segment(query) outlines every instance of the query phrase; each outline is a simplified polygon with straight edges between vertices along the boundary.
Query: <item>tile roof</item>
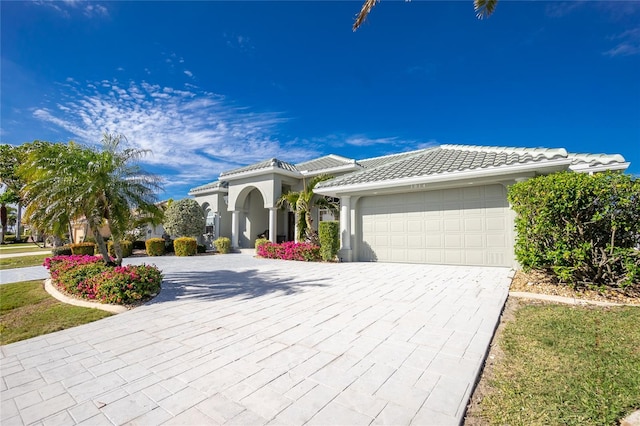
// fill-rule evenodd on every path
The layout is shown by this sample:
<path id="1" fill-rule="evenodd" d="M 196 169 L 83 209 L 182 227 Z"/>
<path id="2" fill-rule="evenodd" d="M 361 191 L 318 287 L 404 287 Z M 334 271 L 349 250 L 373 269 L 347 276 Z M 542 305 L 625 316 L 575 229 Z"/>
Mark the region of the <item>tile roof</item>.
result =
<path id="1" fill-rule="evenodd" d="M 376 167 L 404 158 L 409 157 L 417 153 L 425 151 L 423 150 L 417 150 L 400 153 L 370 158 L 358 160 L 358 164 L 362 165 L 365 168 L 371 168 Z"/>
<path id="2" fill-rule="evenodd" d="M 219 177 L 227 177 L 232 175 L 236 175 L 241 173 L 260 170 L 264 169 L 275 168 L 292 172 L 299 172 L 293 164 L 282 161 L 274 158 L 260 162 L 221 173 Z"/>
<path id="3" fill-rule="evenodd" d="M 319 183 L 317 187 L 322 188 L 399 179 L 413 177 L 433 175 L 452 172 L 503 166 L 566 158 L 568 153 L 563 149 L 512 148 L 508 147 L 486 147 L 467 145 L 441 145 L 441 146 L 399 155 L 396 159 L 388 161 L 362 171 L 339 177 Z"/>
<path id="4" fill-rule="evenodd" d="M 193 188 L 189 190 L 189 194 L 192 194 L 199 193 L 216 189 L 225 188 L 229 187 L 228 186 L 228 182 L 224 181 L 216 181 L 210 183 Z"/>
<path id="5" fill-rule="evenodd" d="M 572 165 L 581 164 L 586 164 L 594 166 L 601 165 L 606 165 L 614 163 L 624 163 L 625 161 L 624 156 L 617 154 L 613 155 L 607 154 L 595 154 L 573 153 L 569 153 L 568 158 L 572 159 Z"/>
<path id="6" fill-rule="evenodd" d="M 326 169 L 330 169 L 343 166 L 351 165 L 356 163 L 355 160 L 340 156 L 332 154 L 326 156 L 300 163 L 296 164 L 295 166 L 299 171 L 304 172 L 311 172 Z"/>

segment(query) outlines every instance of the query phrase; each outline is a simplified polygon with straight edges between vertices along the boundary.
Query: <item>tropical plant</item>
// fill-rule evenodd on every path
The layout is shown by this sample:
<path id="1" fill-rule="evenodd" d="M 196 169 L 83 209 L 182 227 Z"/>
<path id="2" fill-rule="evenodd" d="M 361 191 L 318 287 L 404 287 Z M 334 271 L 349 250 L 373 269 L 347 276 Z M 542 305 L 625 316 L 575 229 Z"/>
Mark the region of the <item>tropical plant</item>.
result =
<path id="1" fill-rule="evenodd" d="M 313 219 L 311 213 L 313 207 L 322 208 L 326 208 L 334 212 L 338 211 L 338 205 L 330 199 L 325 197 L 315 196 L 313 190 L 318 183 L 334 178 L 329 175 L 323 174 L 311 178 L 307 184 L 303 179 L 303 190 L 285 193 L 278 200 L 276 205 L 280 208 L 287 207 L 296 213 L 297 227 L 296 241 L 306 241 L 314 243 L 318 246 L 317 237 L 313 229 Z"/>
<path id="2" fill-rule="evenodd" d="M 176 237 L 196 237 L 202 234 L 204 231 L 206 221 L 202 207 L 193 199 L 186 198 L 181 200 L 173 202 L 168 206 L 164 214 L 164 221 L 163 226 L 167 233 Z"/>
<path id="3" fill-rule="evenodd" d="M 0 196 L 0 213 L 1 235 L 0 244 L 4 244 L 5 235 L 7 231 L 7 226 L 9 221 L 8 212 L 8 204 L 13 204 L 18 202 L 19 198 L 17 194 L 11 189 L 6 189 Z M 19 238 L 20 233 L 17 233 L 17 238 Z"/>
<path id="4" fill-rule="evenodd" d="M 491 16 L 495 10 L 498 0 L 473 0 L 474 8 L 477 18 L 480 19 Z M 353 31 L 356 31 L 365 20 L 373 8 L 380 0 L 365 0 L 359 13 L 353 25 Z"/>
<path id="5" fill-rule="evenodd" d="M 340 247 L 339 226 L 339 221 L 324 221 L 319 223 L 319 236 L 322 260 L 331 261 L 335 259 L 338 253 Z"/>
<path id="6" fill-rule="evenodd" d="M 21 193 L 29 203 L 25 213 L 29 221 L 39 229 L 50 229 L 59 235 L 73 220 L 84 218 L 92 233 L 101 256 L 106 264 L 112 264 L 105 241 L 98 229 L 104 220 L 108 223 L 113 239 L 116 256 L 115 263 L 119 265 L 122 261 L 122 251 L 119 243 L 123 238 L 131 219 L 132 211 L 144 212 L 153 216 L 161 214 L 156 204 L 156 191 L 161 190 L 160 179 L 142 170 L 136 162 L 148 151 L 130 148 L 122 149 L 120 144 L 127 139 L 122 135 L 103 134 L 101 150 L 81 146 L 72 142 L 65 144 L 58 144 L 36 141 L 28 149 L 25 162 L 18 168 L 18 175 L 27 182 Z"/>

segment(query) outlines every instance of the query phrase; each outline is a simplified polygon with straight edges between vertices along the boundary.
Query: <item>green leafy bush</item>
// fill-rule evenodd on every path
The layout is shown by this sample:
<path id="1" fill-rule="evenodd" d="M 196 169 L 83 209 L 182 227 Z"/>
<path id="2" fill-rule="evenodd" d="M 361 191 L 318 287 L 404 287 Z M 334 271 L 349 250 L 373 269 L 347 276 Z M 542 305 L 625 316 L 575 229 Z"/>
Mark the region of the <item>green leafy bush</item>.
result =
<path id="1" fill-rule="evenodd" d="M 323 260 L 327 261 L 331 261 L 335 259 L 338 253 L 340 247 L 339 230 L 339 222 L 335 221 L 323 221 L 319 223 L 319 230 L 320 252 Z"/>
<path id="2" fill-rule="evenodd" d="M 131 256 L 133 252 L 133 243 L 127 240 L 122 240 L 121 242 L 120 240 L 120 245 L 122 252 L 122 257 L 125 258 Z M 115 251 L 114 242 L 112 241 L 107 242 L 108 252 L 111 257 L 115 257 Z"/>
<path id="3" fill-rule="evenodd" d="M 264 238 L 257 238 L 255 242 L 255 248 L 257 251 L 260 247 L 261 246 L 270 242 L 268 239 Z"/>
<path id="4" fill-rule="evenodd" d="M 146 250 L 148 256 L 162 256 L 165 252 L 165 240 L 161 238 L 151 238 L 146 240 L 145 244 Z"/>
<path id="5" fill-rule="evenodd" d="M 70 246 L 66 245 L 65 246 L 55 247 L 51 250 L 53 256 L 69 256 L 73 254 Z"/>
<path id="6" fill-rule="evenodd" d="M 574 286 L 586 285 L 607 286 L 623 288 L 640 282 L 640 256 L 637 249 L 640 245 L 640 181 L 632 176 L 613 172 L 600 173 L 593 175 L 563 172 L 547 176 L 542 176 L 519 183 L 509 189 L 509 201 L 517 215 L 515 222 L 517 233 L 515 250 L 517 259 L 525 269 L 543 269 L 552 272 L 561 281 Z"/>
<path id="7" fill-rule="evenodd" d="M 229 253 L 231 249 L 231 240 L 227 237 L 218 237 L 214 242 L 214 246 L 215 246 L 218 253 L 225 254 Z"/>
<path id="8" fill-rule="evenodd" d="M 164 221 L 163 226 L 167 233 L 171 235 L 180 237 L 185 236 L 198 236 L 204 232 L 205 224 L 205 220 L 204 211 L 197 201 L 187 198 L 171 203 L 164 214 Z"/>
<path id="9" fill-rule="evenodd" d="M 176 256 L 192 256 L 196 254 L 197 250 L 197 242 L 195 238 L 187 237 L 181 237 L 174 240 L 173 244 L 175 251 Z"/>
<path id="10" fill-rule="evenodd" d="M 84 242 L 82 243 L 78 243 L 70 244 L 69 246 L 71 249 L 73 255 L 88 255 L 92 256 L 95 252 L 95 244 L 92 242 Z"/>

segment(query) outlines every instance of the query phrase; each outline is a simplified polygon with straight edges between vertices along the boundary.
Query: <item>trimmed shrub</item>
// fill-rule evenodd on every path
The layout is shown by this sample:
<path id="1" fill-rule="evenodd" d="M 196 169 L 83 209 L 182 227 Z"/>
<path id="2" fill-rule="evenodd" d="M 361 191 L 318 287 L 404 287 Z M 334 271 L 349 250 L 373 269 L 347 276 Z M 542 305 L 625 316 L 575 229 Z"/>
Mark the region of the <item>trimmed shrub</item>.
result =
<path id="1" fill-rule="evenodd" d="M 320 247 L 309 243 L 286 242 L 281 244 L 276 244 L 269 242 L 262 244 L 257 250 L 257 255 L 265 258 L 302 261 L 319 261 L 321 258 L 320 251 Z"/>
<path id="2" fill-rule="evenodd" d="M 575 287 L 584 285 L 607 286 L 622 288 L 640 283 L 640 256 L 637 249 L 640 244 L 640 180 L 629 175 L 615 172 L 598 173 L 593 175 L 578 173 L 563 172 L 524 181 L 512 186 L 509 191 L 509 201 L 517 215 L 515 220 L 517 235 L 515 250 L 517 259 L 525 269 L 540 269 L 549 271 L 561 281 Z"/>
<path id="3" fill-rule="evenodd" d="M 70 244 L 69 246 L 71 249 L 73 255 L 88 255 L 93 256 L 95 252 L 95 244 L 92 242 L 84 242 L 82 243 L 78 243 Z"/>
<path id="4" fill-rule="evenodd" d="M 162 256 L 165 252 L 165 240 L 161 238 L 151 238 L 145 241 L 145 245 L 146 251 L 148 256 Z"/>
<path id="5" fill-rule="evenodd" d="M 197 247 L 197 253 L 206 253 L 206 246 L 201 244 L 198 244 Z"/>
<path id="6" fill-rule="evenodd" d="M 173 243 L 175 251 L 176 256 L 192 256 L 196 254 L 197 250 L 197 242 L 195 238 L 187 237 L 181 237 L 176 239 L 175 239 Z"/>
<path id="7" fill-rule="evenodd" d="M 227 237 L 218 237 L 214 242 L 214 246 L 215 246 L 218 253 L 225 254 L 229 253 L 231 249 L 231 240 Z"/>
<path id="8" fill-rule="evenodd" d="M 323 221 L 319 223 L 319 231 L 320 251 L 323 261 L 331 261 L 335 259 L 338 253 L 340 247 L 339 230 L 339 221 Z"/>
<path id="9" fill-rule="evenodd" d="M 51 250 L 53 256 L 70 256 L 73 254 L 70 246 L 66 245 L 65 246 L 55 247 Z"/>
<path id="10" fill-rule="evenodd" d="M 255 242 L 255 249 L 258 250 L 260 246 L 261 246 L 270 242 L 268 239 L 264 238 L 257 238 Z"/>
<path id="11" fill-rule="evenodd" d="M 196 236 L 201 235 L 204 231 L 206 221 L 205 220 L 204 211 L 197 201 L 187 198 L 171 203 L 164 213 L 164 220 L 163 227 L 169 235 L 181 237 L 186 236 Z"/>
<path id="12" fill-rule="evenodd" d="M 125 240 L 121 240 L 120 245 L 122 252 L 122 257 L 125 258 L 131 256 L 133 252 L 133 245 L 131 241 Z M 116 257 L 114 245 L 114 241 L 107 242 L 108 252 L 111 257 Z"/>

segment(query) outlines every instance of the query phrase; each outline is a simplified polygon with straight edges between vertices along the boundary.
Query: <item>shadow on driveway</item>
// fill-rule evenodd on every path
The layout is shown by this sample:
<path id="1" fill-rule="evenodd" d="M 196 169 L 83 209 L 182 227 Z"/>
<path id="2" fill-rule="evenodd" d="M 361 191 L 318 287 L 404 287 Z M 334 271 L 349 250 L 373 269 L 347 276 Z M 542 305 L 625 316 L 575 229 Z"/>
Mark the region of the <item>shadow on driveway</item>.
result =
<path id="1" fill-rule="evenodd" d="M 181 299 L 213 300 L 240 297 L 246 299 L 258 297 L 273 293 L 281 293 L 285 295 L 291 295 L 303 291 L 309 287 L 327 287 L 328 278 L 296 279 L 271 274 L 267 271 L 261 271 L 256 269 L 242 271 L 222 270 L 167 273 L 162 283 L 162 290 L 158 296 L 147 304 L 152 304 Z"/>

